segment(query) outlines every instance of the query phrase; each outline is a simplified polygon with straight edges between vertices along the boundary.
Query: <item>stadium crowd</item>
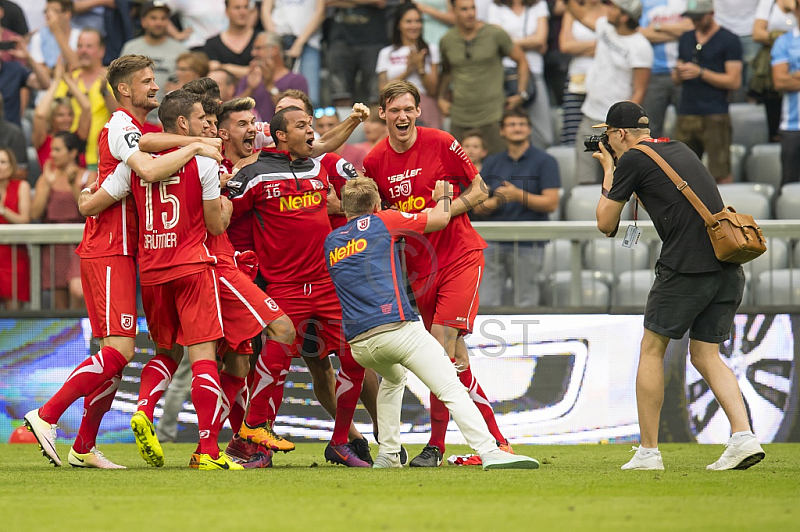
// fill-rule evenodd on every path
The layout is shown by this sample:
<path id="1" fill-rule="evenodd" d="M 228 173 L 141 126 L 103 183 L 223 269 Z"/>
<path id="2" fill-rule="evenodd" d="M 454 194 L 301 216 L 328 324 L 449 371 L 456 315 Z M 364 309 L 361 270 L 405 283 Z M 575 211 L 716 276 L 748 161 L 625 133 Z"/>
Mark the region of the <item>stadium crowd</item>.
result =
<path id="1" fill-rule="evenodd" d="M 43 271 L 58 309 L 85 304 L 100 351 L 79 365 L 51 400 L 24 417 L 46 457 L 61 466 L 55 443 L 55 423 L 74 400 L 85 397 L 83 421 L 67 462 L 76 467 L 121 468 L 98 451 L 94 441 L 125 367 L 133 359 L 138 274 L 142 303 L 157 353 L 142 370 L 138 409 L 130 421 L 141 456 L 152 466 L 164 465 L 163 453 L 153 425 L 155 406 L 179 367 L 186 345 L 191 368 L 190 393 L 198 415 L 199 443 L 188 464 L 200 470 L 270 467 L 273 453 L 295 448 L 273 430 L 292 358 L 302 356 L 314 380 L 314 393 L 335 421 L 325 459 L 350 467 L 399 467 L 407 461 L 398 438 L 397 404 L 408 367 L 431 386 L 431 438 L 410 466 L 435 467 L 442 463 L 450 410 L 476 453 L 462 460 L 485 468 L 538 468 L 536 460 L 515 455 L 496 422 L 489 401 L 471 371 L 464 335 L 470 332 L 481 298 L 498 300 L 508 277 L 514 278 L 516 305 L 535 305 L 539 294 L 528 276 L 542 267 L 543 242 L 521 243 L 522 252 L 484 243 L 466 217 L 500 220 L 545 220 L 559 205 L 560 169 L 545 149 L 555 143 L 552 113 L 563 101 L 562 143 L 575 145 L 576 173 L 570 181 L 602 182 L 582 140 L 618 100 L 642 103 L 653 117 L 655 137 L 661 137 L 667 106 L 678 98 L 675 134 L 699 156 L 708 152 L 710 174 L 719 184 L 731 181 L 729 97 L 753 78 L 744 67 L 755 40 L 725 29 L 720 20 L 743 6 L 715 6 L 708 0 L 643 6 L 640 0 L 546 2 L 453 0 L 446 5 L 340 0 L 251 4 L 248 0 L 147 2 L 47 0 L 39 28 L 20 27 L 20 6 L 2 0 L 5 55 L 0 64 L 7 147 L 0 146 L 0 218 L 6 223 L 87 221 L 77 256 L 60 244 L 42 255 Z M 16 248 L 7 250 L 0 298 L 25 300 L 22 273 L 29 258 Z M 793 89 L 793 29 L 772 52 L 776 88 Z M 351 422 L 359 398 L 385 438 L 374 464 L 366 440 Z M 395 241 L 405 237 L 407 275 L 422 324 L 408 302 Z M 434 371 L 415 357 L 418 345 L 449 357 Z M 218 434 L 225 420 L 236 430 L 224 453 L 218 447 Z M 36 149 L 40 175 L 29 172 L 28 148 Z M 346 144 L 358 127 L 363 127 L 364 142 Z M 327 355 L 337 355 L 342 369 L 335 375 Z M 780 5 L 782 16 L 796 16 L 797 7 Z M 132 21 L 138 19 L 142 35 L 133 39 Z M 728 458 L 717 469 L 742 465 Z M 513 253 L 526 263 L 509 267 Z M 382 202 L 402 212 L 380 212 Z M 556 52 L 570 47 L 573 58 Z M 350 108 L 345 121 L 337 108 Z"/>

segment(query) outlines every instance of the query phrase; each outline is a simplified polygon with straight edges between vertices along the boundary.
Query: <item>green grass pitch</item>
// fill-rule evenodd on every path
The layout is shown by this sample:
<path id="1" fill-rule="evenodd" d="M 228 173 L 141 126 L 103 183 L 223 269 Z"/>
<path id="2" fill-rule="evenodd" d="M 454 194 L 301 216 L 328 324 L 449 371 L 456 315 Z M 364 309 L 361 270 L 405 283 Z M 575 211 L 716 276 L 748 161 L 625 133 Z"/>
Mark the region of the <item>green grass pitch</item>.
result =
<path id="1" fill-rule="evenodd" d="M 722 445 L 662 444 L 666 472 L 623 472 L 618 467 L 630 458 L 629 445 L 515 446 L 516 452 L 536 457 L 542 463 L 540 470 L 483 472 L 479 467 L 444 466 L 438 469 L 356 470 L 324 463 L 322 443 L 300 443 L 293 453 L 277 455 L 274 468 L 239 472 L 200 472 L 186 467 L 193 446 L 185 444 L 165 444 L 166 467 L 157 469 L 146 466 L 133 445 L 105 445 L 102 449 L 109 458 L 130 468 L 126 471 L 79 470 L 66 465 L 68 446 L 58 446 L 65 467 L 53 468 L 33 445 L 0 445 L 0 531 L 15 531 L 208 531 L 225 530 L 276 532 L 341 530 L 359 532 L 436 530 L 527 531 L 616 531 L 621 530 L 670 531 L 800 531 L 800 444 L 765 445 L 766 460 L 747 471 L 710 472 L 703 469 L 723 452 Z M 469 452 L 464 446 L 449 446 L 446 454 Z M 422 447 L 408 446 L 413 457 Z"/>

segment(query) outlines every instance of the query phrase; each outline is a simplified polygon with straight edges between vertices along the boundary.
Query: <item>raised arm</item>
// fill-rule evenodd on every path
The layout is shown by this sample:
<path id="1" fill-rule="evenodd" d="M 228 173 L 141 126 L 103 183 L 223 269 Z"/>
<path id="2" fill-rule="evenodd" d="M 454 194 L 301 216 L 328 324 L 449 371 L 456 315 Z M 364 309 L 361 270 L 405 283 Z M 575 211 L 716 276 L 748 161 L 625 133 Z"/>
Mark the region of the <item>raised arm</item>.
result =
<path id="1" fill-rule="evenodd" d="M 575 56 L 584 56 L 593 57 L 596 46 L 596 40 L 575 40 L 572 30 L 572 24 L 575 19 L 569 12 L 566 12 L 562 20 L 561 30 L 559 36 L 559 48 L 564 53 Z"/>
<path id="2" fill-rule="evenodd" d="M 354 104 L 350 115 L 348 118 L 314 142 L 311 157 L 317 157 L 325 153 L 333 152 L 343 145 L 351 135 L 358 125 L 369 117 L 370 111 L 368 107 L 362 103 Z"/>
<path id="3" fill-rule="evenodd" d="M 84 141 L 88 138 L 91 126 L 92 117 L 91 106 L 88 96 L 84 92 L 80 90 L 74 78 L 70 75 L 64 75 L 63 79 L 69 90 L 69 94 L 76 100 L 81 110 L 77 128 L 75 133 L 80 139 Z"/>
<path id="4" fill-rule="evenodd" d="M 567 10 L 575 19 L 588 28 L 594 31 L 596 27 L 596 19 L 592 17 L 585 5 L 578 0 L 567 0 L 566 5 Z"/>

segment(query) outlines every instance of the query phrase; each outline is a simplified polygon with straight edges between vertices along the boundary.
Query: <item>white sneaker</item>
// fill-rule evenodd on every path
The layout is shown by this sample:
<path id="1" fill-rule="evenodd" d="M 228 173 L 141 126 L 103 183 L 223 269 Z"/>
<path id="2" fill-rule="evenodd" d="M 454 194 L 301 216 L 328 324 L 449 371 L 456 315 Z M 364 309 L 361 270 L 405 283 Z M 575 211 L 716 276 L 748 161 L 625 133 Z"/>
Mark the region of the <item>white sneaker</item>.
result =
<path id="1" fill-rule="evenodd" d="M 620 468 L 623 470 L 664 470 L 664 467 L 660 451 L 656 450 L 652 451 L 645 451 L 640 447 L 633 446 L 631 450 L 636 452 L 629 462 L 625 464 Z"/>
<path id="2" fill-rule="evenodd" d="M 374 460 L 372 467 L 375 468 L 402 468 L 402 466 L 399 453 L 391 454 L 379 452 Z"/>
<path id="3" fill-rule="evenodd" d="M 95 447 L 92 447 L 88 453 L 79 454 L 71 447 L 68 457 L 68 462 L 72 467 L 87 468 L 116 469 L 126 469 L 126 467 L 112 462 L 104 456 L 102 452 Z"/>
<path id="4" fill-rule="evenodd" d="M 480 455 L 482 463 L 483 470 L 506 469 L 538 469 L 540 464 L 536 459 L 527 456 L 512 454 L 501 450 L 498 448 Z"/>
<path id="5" fill-rule="evenodd" d="M 57 453 L 55 445 L 56 437 L 56 425 L 51 425 L 39 417 L 38 409 L 34 409 L 26 414 L 23 420 L 29 431 L 33 433 L 36 438 L 43 455 L 52 463 L 57 467 L 62 465 L 61 460 Z"/>
<path id="6" fill-rule="evenodd" d="M 746 469 L 760 462 L 765 457 L 765 453 L 753 434 L 737 438 L 737 442 L 734 442 L 732 437 L 726 445 L 726 449 L 718 460 L 705 468 L 708 470 L 725 470 L 736 469 L 741 470 Z"/>

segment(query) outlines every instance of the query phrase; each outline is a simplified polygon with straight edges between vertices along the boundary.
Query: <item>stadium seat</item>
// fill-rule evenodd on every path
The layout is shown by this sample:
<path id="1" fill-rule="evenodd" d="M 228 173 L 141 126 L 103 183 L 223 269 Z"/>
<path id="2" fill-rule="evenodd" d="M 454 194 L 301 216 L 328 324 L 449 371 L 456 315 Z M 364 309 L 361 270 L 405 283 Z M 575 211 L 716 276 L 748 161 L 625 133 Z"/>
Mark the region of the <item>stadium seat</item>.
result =
<path id="1" fill-rule="evenodd" d="M 547 242 L 545 246 L 542 268 L 540 272 L 541 280 L 547 279 L 552 273 L 560 271 L 570 271 L 571 266 L 572 241 L 564 239 L 558 239 Z M 581 253 L 582 253 L 583 243 L 579 244 Z"/>
<path id="2" fill-rule="evenodd" d="M 779 197 L 776 202 L 776 218 L 784 220 L 795 220 L 800 219 L 800 183 L 788 183 L 782 187 Z"/>
<path id="3" fill-rule="evenodd" d="M 724 199 L 726 196 L 726 191 L 730 191 L 734 194 L 738 195 L 749 194 L 759 194 L 763 196 L 771 202 L 775 199 L 777 188 L 771 184 L 760 182 L 742 182 L 738 183 L 732 183 L 717 185 L 720 192 Z"/>
<path id="4" fill-rule="evenodd" d="M 782 168 L 780 156 L 781 149 L 779 143 L 772 143 L 768 144 L 760 144 L 753 147 L 746 161 L 745 168 L 746 180 L 755 183 L 764 183 L 772 185 L 776 191 L 780 189 L 782 174 Z"/>
<path id="5" fill-rule="evenodd" d="M 732 144 L 730 148 L 730 155 L 731 173 L 733 181 L 736 182 L 742 181 L 743 177 L 744 160 L 747 153 L 747 148 L 740 144 Z M 708 167 L 708 155 L 706 151 L 702 157 L 702 161 L 705 166 Z"/>
<path id="6" fill-rule="evenodd" d="M 634 249 L 622 248 L 620 239 L 597 238 L 588 242 L 586 246 L 584 263 L 586 270 L 595 270 L 612 273 L 616 277 L 627 271 L 647 268 L 649 257 L 649 251 L 645 242 L 641 242 Z"/>
<path id="7" fill-rule="evenodd" d="M 590 185 L 579 185 L 572 188 L 570 195 L 566 200 L 565 211 L 565 220 L 572 221 L 596 221 L 596 208 L 601 192 L 601 184 L 592 184 Z M 622 210 L 621 220 L 630 220 L 632 217 L 630 209 L 626 208 Z"/>
<path id="8" fill-rule="evenodd" d="M 671 138 L 674 134 L 675 127 L 676 121 L 676 111 L 674 106 L 670 104 L 667 108 L 665 113 L 663 130 L 662 134 L 665 137 Z"/>
<path id="9" fill-rule="evenodd" d="M 560 107 L 554 107 L 550 106 L 550 113 L 552 128 L 554 143 L 557 145 L 559 141 L 562 129 L 563 123 L 563 109 Z"/>
<path id="10" fill-rule="evenodd" d="M 562 201 L 568 197 L 572 188 L 575 184 L 575 174 L 576 164 L 574 147 L 570 146 L 552 146 L 546 149 L 546 152 L 555 158 L 558 164 L 561 183 L 564 193 L 562 197 Z"/>
<path id="11" fill-rule="evenodd" d="M 768 238 L 767 245 L 767 251 L 761 256 L 743 266 L 747 281 L 745 285 L 746 292 L 758 292 L 757 280 L 762 273 L 772 270 L 776 270 L 785 269 L 790 267 L 790 247 L 786 240 L 775 238 Z M 743 304 L 751 304 L 754 302 L 743 296 Z M 749 297 L 749 293 L 744 295 Z"/>
<path id="12" fill-rule="evenodd" d="M 781 269 L 783 270 L 764 271 L 758 276 L 755 291 L 755 304 L 758 306 L 776 306 L 795 305 L 800 304 L 800 270 L 796 269 Z"/>
<path id="13" fill-rule="evenodd" d="M 736 211 L 752 215 L 757 220 L 763 220 L 772 218 L 771 213 L 770 201 L 767 196 L 763 192 L 769 193 L 769 190 L 762 190 L 766 187 L 772 188 L 770 186 L 751 183 L 734 183 L 727 185 L 722 185 L 718 186 L 724 205 L 733 207 Z"/>
<path id="14" fill-rule="evenodd" d="M 618 280 L 615 286 L 614 297 L 614 304 L 620 306 L 631 306 L 644 307 L 646 303 L 648 294 L 655 278 L 654 269 L 640 269 L 627 271 L 620 273 Z"/>
<path id="15" fill-rule="evenodd" d="M 768 129 L 765 110 L 763 105 L 758 105 L 747 103 L 734 103 L 729 106 L 729 112 L 731 117 L 732 135 L 732 144 L 742 144 L 749 152 L 755 145 L 767 143 L 769 139 L 768 134 Z"/>
<path id="16" fill-rule="evenodd" d="M 610 273 L 584 270 L 581 274 L 581 292 L 576 303 L 570 302 L 572 285 L 571 272 L 565 271 L 557 272 L 551 275 L 548 281 L 543 284 L 542 291 L 542 300 L 544 305 L 556 307 L 608 307 L 610 300 L 610 291 L 609 286 L 614 282 Z"/>
<path id="17" fill-rule="evenodd" d="M 549 213 L 549 221 L 562 221 L 562 204 L 565 191 L 563 187 L 558 189 L 559 197 L 559 201 L 555 211 Z"/>

